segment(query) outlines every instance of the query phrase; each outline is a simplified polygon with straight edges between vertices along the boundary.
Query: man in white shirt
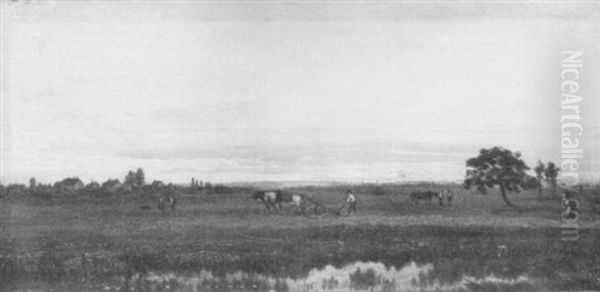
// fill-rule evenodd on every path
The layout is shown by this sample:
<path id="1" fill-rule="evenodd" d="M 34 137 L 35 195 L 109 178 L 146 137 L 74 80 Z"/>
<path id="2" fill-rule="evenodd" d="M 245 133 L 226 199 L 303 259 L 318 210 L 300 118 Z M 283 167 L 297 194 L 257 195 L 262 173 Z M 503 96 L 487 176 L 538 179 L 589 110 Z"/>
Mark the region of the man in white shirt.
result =
<path id="1" fill-rule="evenodd" d="M 352 211 L 355 213 L 357 213 L 356 206 L 357 202 L 356 198 L 352 192 L 353 191 L 348 190 L 347 193 L 347 197 L 346 202 L 348 206 L 348 214 Z"/>

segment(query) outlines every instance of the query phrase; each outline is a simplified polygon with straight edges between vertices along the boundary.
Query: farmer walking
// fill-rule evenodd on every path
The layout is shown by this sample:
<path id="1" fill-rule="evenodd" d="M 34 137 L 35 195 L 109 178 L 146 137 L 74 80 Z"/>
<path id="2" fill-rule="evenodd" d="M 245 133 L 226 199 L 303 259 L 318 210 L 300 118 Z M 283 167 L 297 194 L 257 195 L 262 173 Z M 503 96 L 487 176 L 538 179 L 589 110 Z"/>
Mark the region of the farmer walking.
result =
<path id="1" fill-rule="evenodd" d="M 356 198 L 352 192 L 353 191 L 348 190 L 347 193 L 347 197 L 346 202 L 348 210 L 348 214 L 350 214 L 351 211 L 355 213 L 357 213 L 356 206 L 357 202 Z"/>

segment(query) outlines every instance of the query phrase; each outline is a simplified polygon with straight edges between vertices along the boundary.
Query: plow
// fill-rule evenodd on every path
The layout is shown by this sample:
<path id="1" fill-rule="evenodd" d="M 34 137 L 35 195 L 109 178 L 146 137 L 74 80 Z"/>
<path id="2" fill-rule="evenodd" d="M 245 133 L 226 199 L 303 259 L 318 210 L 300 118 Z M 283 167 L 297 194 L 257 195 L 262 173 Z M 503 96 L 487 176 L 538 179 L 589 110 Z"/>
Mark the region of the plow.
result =
<path id="1" fill-rule="evenodd" d="M 304 203 L 304 204 L 308 205 L 312 204 L 312 206 L 308 206 L 307 210 L 308 210 L 312 209 L 314 214 L 316 215 L 320 215 L 325 213 L 333 215 L 340 216 L 342 211 L 346 205 L 344 204 L 338 208 L 334 208 L 328 207 L 327 206 L 305 194 L 298 193 L 296 194 L 301 196 Z"/>

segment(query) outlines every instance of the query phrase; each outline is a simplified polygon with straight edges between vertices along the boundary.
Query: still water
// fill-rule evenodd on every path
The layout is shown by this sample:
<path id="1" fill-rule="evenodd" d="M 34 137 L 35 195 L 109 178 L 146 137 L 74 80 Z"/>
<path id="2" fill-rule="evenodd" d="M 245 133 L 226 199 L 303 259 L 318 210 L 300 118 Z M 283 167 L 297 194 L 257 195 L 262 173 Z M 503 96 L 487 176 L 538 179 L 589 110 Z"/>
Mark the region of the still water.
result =
<path id="1" fill-rule="evenodd" d="M 542 289 L 541 283 L 524 275 L 508 278 L 504 278 L 491 274 L 487 276 L 477 278 L 472 276 L 464 275 L 457 281 L 450 283 L 444 283 L 432 276 L 436 267 L 432 264 L 418 264 L 412 261 L 402 267 L 388 266 L 380 262 L 363 262 L 359 261 L 339 267 L 328 265 L 322 268 L 311 270 L 307 276 L 298 278 L 278 278 L 260 274 L 239 271 L 220 276 L 215 275 L 209 271 L 203 270 L 195 274 L 180 275 L 173 273 L 153 273 L 132 279 L 132 290 L 155 291 L 326 291 L 330 292 L 345 291 L 465 291 L 481 290 L 485 291 L 496 290 L 529 291 Z"/>
<path id="2" fill-rule="evenodd" d="M 222 252 L 234 255 L 229 261 L 204 262 L 201 266 L 188 270 L 151 269 L 123 280 L 119 286 L 105 288 L 109 290 L 133 291 L 408 291 L 565 291 L 600 290 L 600 250 L 597 246 L 598 232 L 583 231 L 580 240 L 576 242 L 562 242 L 557 236 L 560 230 L 514 230 L 510 232 L 496 232 L 483 229 L 456 230 L 437 228 L 406 228 L 400 233 L 392 228 L 375 228 L 339 230 L 310 230 L 288 243 L 269 243 L 231 247 L 222 247 Z M 327 240 L 301 240 L 312 237 L 321 239 L 327 235 Z"/>

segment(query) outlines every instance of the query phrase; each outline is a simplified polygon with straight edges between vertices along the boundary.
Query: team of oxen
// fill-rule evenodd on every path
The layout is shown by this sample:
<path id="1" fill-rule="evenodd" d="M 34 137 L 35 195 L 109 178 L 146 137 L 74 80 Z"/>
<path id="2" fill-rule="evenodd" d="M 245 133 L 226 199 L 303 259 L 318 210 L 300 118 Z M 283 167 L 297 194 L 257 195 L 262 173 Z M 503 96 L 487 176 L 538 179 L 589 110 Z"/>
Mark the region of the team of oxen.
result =
<path id="1" fill-rule="evenodd" d="M 171 195 L 161 195 L 158 199 L 157 206 L 156 206 L 158 210 L 163 211 L 170 210 L 174 211 L 176 207 L 177 201 L 174 195 L 170 194 Z M 149 205 L 144 205 L 140 207 L 140 209 L 145 211 L 150 210 L 153 208 Z"/>
<path id="2" fill-rule="evenodd" d="M 316 214 L 325 213 L 329 213 L 337 215 L 341 215 L 342 211 L 348 208 L 349 204 L 344 204 L 339 208 L 330 208 L 307 196 L 302 194 L 291 194 L 288 200 L 284 200 L 284 196 L 282 190 L 271 190 L 269 191 L 258 191 L 254 192 L 253 197 L 254 199 L 262 202 L 265 206 L 267 211 L 272 212 L 283 212 L 285 209 L 293 211 L 299 214 L 307 215 L 309 211 L 311 211 Z"/>
<path id="3" fill-rule="evenodd" d="M 452 206 L 454 196 L 453 192 L 449 189 L 445 189 L 439 192 L 427 191 L 415 191 L 410 194 L 410 201 L 411 205 L 418 205 L 419 201 L 423 201 L 427 204 L 431 204 L 434 199 L 437 199 L 440 206 L 445 206 L 443 205 Z"/>

